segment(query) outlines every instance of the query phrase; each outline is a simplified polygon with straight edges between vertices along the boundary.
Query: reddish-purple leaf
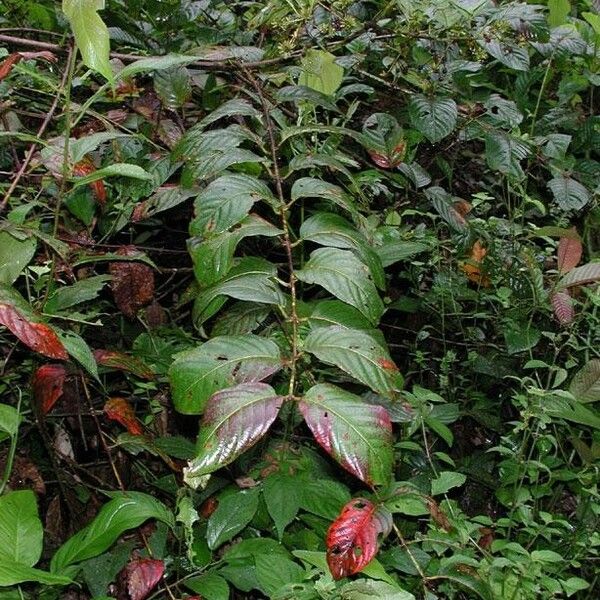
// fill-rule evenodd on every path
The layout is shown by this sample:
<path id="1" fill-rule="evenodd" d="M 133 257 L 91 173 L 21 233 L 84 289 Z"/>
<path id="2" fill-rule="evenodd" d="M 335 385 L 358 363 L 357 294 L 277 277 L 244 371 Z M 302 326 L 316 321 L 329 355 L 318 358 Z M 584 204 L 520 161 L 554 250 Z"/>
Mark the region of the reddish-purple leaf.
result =
<path id="1" fill-rule="evenodd" d="M 374 557 L 378 550 L 379 536 L 384 537 L 388 535 L 392 527 L 392 517 L 390 512 L 383 507 L 378 507 L 369 500 L 361 498 L 355 498 L 345 505 L 337 519 L 333 522 L 328 531 L 326 541 L 328 566 L 334 579 L 339 579 L 360 572 Z"/>
<path id="2" fill-rule="evenodd" d="M 23 343 L 33 350 L 50 358 L 66 360 L 68 356 L 67 352 L 62 343 L 56 334 L 49 326 L 42 323 L 37 323 L 29 321 L 18 311 L 12 305 L 0 304 L 0 323 L 6 327 Z"/>
<path id="3" fill-rule="evenodd" d="M 104 404 L 104 412 L 109 419 L 117 421 L 127 429 L 130 434 L 135 435 L 143 435 L 143 429 L 141 424 L 137 418 L 133 409 L 126 399 L 119 397 L 112 397 Z"/>
<path id="4" fill-rule="evenodd" d="M 574 311 L 573 300 L 567 289 L 553 293 L 550 299 L 552 304 L 555 316 L 561 325 L 566 325 L 571 323 L 574 318 Z"/>
<path id="5" fill-rule="evenodd" d="M 190 462 L 186 474 L 186 479 L 202 476 L 230 463 L 242 453 L 263 437 L 277 416 L 283 400 L 269 384 L 257 383 L 240 384 L 216 393 L 211 396 L 206 405 L 200 429 L 197 446 L 199 450 L 198 456 Z"/>
<path id="6" fill-rule="evenodd" d="M 388 412 L 382 406 L 367 404 L 358 397 L 332 385 L 320 384 L 310 388 L 300 403 L 300 409 L 308 426 L 319 444 L 344 468 L 369 485 L 385 485 L 391 477 L 392 461 L 392 429 Z"/>
<path id="7" fill-rule="evenodd" d="M 566 287 L 579 286 L 600 281 L 600 262 L 589 262 L 566 273 L 560 281 L 559 286 L 563 288 Z"/>
<path id="8" fill-rule="evenodd" d="M 559 272 L 564 274 L 576 267 L 579 263 L 582 257 L 583 247 L 580 240 L 564 237 L 560 239 L 558 247 L 558 268 Z"/>
<path id="9" fill-rule="evenodd" d="M 34 374 L 32 382 L 33 393 L 36 401 L 40 407 L 43 414 L 47 414 L 53 407 L 63 393 L 63 388 L 66 375 L 66 371 L 63 365 L 59 364 L 47 364 L 38 368 Z"/>
<path id="10" fill-rule="evenodd" d="M 140 262 L 124 261 L 111 263 L 108 270 L 113 277 L 111 285 L 116 304 L 123 314 L 133 319 L 138 310 L 151 302 L 154 296 L 154 273 L 149 266 Z M 126 246 L 119 249 L 117 253 L 121 255 L 133 257 L 140 254 L 134 246 Z"/>
<path id="11" fill-rule="evenodd" d="M 143 558 L 139 558 L 131 561 L 126 567 L 126 575 L 127 589 L 130 600 L 145 600 L 153 589 L 161 579 L 164 573 L 164 564 L 162 560 Z"/>
<path id="12" fill-rule="evenodd" d="M 154 378 L 154 372 L 145 364 L 141 360 L 137 358 L 121 352 L 105 350 L 106 349 L 98 349 L 93 352 L 96 362 L 100 365 L 116 369 L 127 371 L 141 378 L 150 379 Z"/>

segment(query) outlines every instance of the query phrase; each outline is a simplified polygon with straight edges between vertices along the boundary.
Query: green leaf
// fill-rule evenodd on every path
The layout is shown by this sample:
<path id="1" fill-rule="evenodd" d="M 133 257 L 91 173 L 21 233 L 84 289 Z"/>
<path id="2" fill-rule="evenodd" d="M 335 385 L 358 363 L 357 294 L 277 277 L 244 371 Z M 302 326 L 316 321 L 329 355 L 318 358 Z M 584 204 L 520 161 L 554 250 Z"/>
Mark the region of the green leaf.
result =
<path id="1" fill-rule="evenodd" d="M 106 8 L 104 0 L 63 0 L 62 9 L 72 28 L 76 43 L 81 53 L 85 65 L 101 74 L 111 82 L 114 78 L 109 60 L 110 56 L 110 42 L 108 29 L 96 11 Z"/>
<path id="2" fill-rule="evenodd" d="M 590 202 L 590 196 L 588 190 L 580 183 L 572 178 L 561 175 L 553 178 L 548 182 L 547 186 L 550 190 L 558 206 L 563 210 L 578 210 L 582 208 Z"/>
<path id="3" fill-rule="evenodd" d="M 485 136 L 485 152 L 488 165 L 491 169 L 496 170 L 504 174 L 511 175 L 520 179 L 524 176 L 520 161 L 526 158 L 530 153 L 528 145 L 520 139 L 505 132 L 498 130 L 489 131 Z"/>
<path id="4" fill-rule="evenodd" d="M 207 573 L 200 576 L 187 579 L 182 583 L 194 592 L 201 593 L 203 598 L 207 600 L 229 600 L 230 596 L 229 585 L 225 579 L 215 573 Z"/>
<path id="5" fill-rule="evenodd" d="M 198 127 L 203 129 L 209 125 L 223 118 L 234 116 L 244 116 L 253 117 L 257 119 L 261 119 L 262 113 L 256 109 L 246 100 L 238 98 L 234 98 L 223 103 L 216 109 L 206 116 L 198 123 Z"/>
<path id="6" fill-rule="evenodd" d="M 182 106 L 191 98 L 192 90 L 190 75 L 187 69 L 183 66 L 179 66 L 157 71 L 154 76 L 154 89 L 165 107 L 171 110 L 174 110 Z"/>
<path id="7" fill-rule="evenodd" d="M 600 430 L 600 418 L 595 412 L 578 402 L 570 402 L 563 398 L 555 396 L 547 399 L 544 408 L 549 415 L 557 417 L 576 423 L 594 428 Z"/>
<path id="8" fill-rule="evenodd" d="M 350 222 L 337 214 L 320 212 L 305 220 L 302 224 L 300 230 L 301 239 L 312 241 L 324 246 L 353 250 L 357 256 L 369 269 L 374 282 L 380 289 L 385 289 L 385 277 L 380 258 L 364 236 L 354 228 Z"/>
<path id="9" fill-rule="evenodd" d="M 347 211 L 357 222 L 359 218 L 359 214 L 352 199 L 339 186 L 314 178 L 308 177 L 304 177 L 295 181 L 291 190 L 291 200 L 295 201 L 302 198 L 321 198 L 329 201 Z"/>
<path id="10" fill-rule="evenodd" d="M 27 237 L 23 239 L 18 239 L 12 235 L 7 231 L 0 231 L 0 283 L 7 285 L 12 285 L 19 276 L 23 270 L 30 262 L 35 254 L 37 246 L 37 241 L 35 237 Z"/>
<path id="11" fill-rule="evenodd" d="M 131 139 L 132 135 L 113 131 L 103 131 L 84 136 L 78 139 L 70 139 L 69 150 L 70 158 L 73 163 L 78 163 L 88 154 L 97 149 L 101 144 L 114 139 L 127 137 Z"/>
<path id="12" fill-rule="evenodd" d="M 317 106 L 320 106 L 334 112 L 339 112 L 338 108 L 329 96 L 321 92 L 306 86 L 300 85 L 294 86 L 286 86 L 279 89 L 276 94 L 276 98 L 278 102 L 297 102 L 295 103 L 309 102 Z"/>
<path id="13" fill-rule="evenodd" d="M 461 473 L 449 471 L 442 471 L 436 478 L 431 481 L 431 492 L 433 496 L 446 493 L 453 488 L 462 486 L 466 480 L 466 476 Z"/>
<path id="14" fill-rule="evenodd" d="M 578 402 L 587 403 L 600 401 L 600 359 L 591 359 L 574 376 L 569 388 L 570 393 L 575 397 Z"/>
<path id="15" fill-rule="evenodd" d="M 507 351 L 510 355 L 526 351 L 536 346 L 540 339 L 540 332 L 532 326 L 525 324 L 510 323 L 504 330 L 504 334 Z"/>
<path id="16" fill-rule="evenodd" d="M 224 313 L 216 320 L 211 332 L 211 336 L 248 334 L 256 330 L 267 318 L 271 310 L 269 306 L 247 302 L 236 302 Z"/>
<path id="17" fill-rule="evenodd" d="M 211 182 L 195 200 L 196 216 L 190 225 L 190 234 L 198 236 L 214 235 L 227 230 L 241 221 L 247 216 L 254 203 L 261 200 L 275 205 L 276 201 L 270 190 L 265 183 L 254 177 L 242 174 L 226 174 Z"/>
<path id="18" fill-rule="evenodd" d="M 301 270 L 296 271 L 297 278 L 306 283 L 319 285 L 341 300 L 357 308 L 372 324 L 376 325 L 385 310 L 374 284 L 370 278 L 370 272 L 367 266 L 357 258 L 352 252 L 333 248 L 321 248 L 312 252 L 310 259 Z"/>
<path id="19" fill-rule="evenodd" d="M 44 307 L 44 312 L 53 314 L 76 305 L 96 298 L 106 284 L 112 277 L 108 275 L 99 275 L 83 279 L 78 281 L 72 285 L 59 288 L 50 296 Z"/>
<path id="20" fill-rule="evenodd" d="M 344 71 L 342 67 L 335 63 L 335 56 L 327 51 L 312 49 L 308 49 L 301 63 L 302 70 L 298 80 L 299 85 L 305 86 L 327 95 L 333 95 L 337 90 L 342 82 Z"/>
<path id="21" fill-rule="evenodd" d="M 198 60 L 198 56 L 191 56 L 172 54 L 168 54 L 163 56 L 144 58 L 136 61 L 125 66 L 116 76 L 117 79 L 127 79 L 139 73 L 144 73 L 152 71 L 158 71 L 166 69 L 170 69 L 189 64 Z"/>
<path id="22" fill-rule="evenodd" d="M 343 467 L 370 486 L 387 484 L 390 480 L 393 460 L 391 425 L 387 411 L 381 406 L 367 404 L 358 397 L 332 385 L 320 384 L 309 389 L 300 403 L 300 409 L 308 426 L 320 445 Z"/>
<path id="23" fill-rule="evenodd" d="M 423 242 L 403 241 L 395 241 L 391 240 L 386 242 L 381 246 L 376 247 L 375 250 L 379 256 L 384 267 L 387 267 L 400 261 L 405 260 L 428 250 L 429 246 Z"/>
<path id="24" fill-rule="evenodd" d="M 333 520 L 338 516 L 342 507 L 349 501 L 351 497 L 347 487 L 342 484 L 338 481 L 325 479 L 310 479 L 303 482 L 299 489 L 299 500 L 301 508 L 310 513 L 328 520 Z M 326 567 L 324 571 L 329 571 Z"/>
<path id="25" fill-rule="evenodd" d="M 519 71 L 528 71 L 530 62 L 527 47 L 521 47 L 512 42 L 507 35 L 502 40 L 486 38 L 477 41 L 491 56 L 495 58 L 501 63 L 512 69 Z"/>
<path id="26" fill-rule="evenodd" d="M 288 558 L 281 556 L 260 554 L 255 557 L 256 571 L 256 575 L 262 590 L 267 597 L 271 598 L 276 592 L 287 584 L 294 583 L 301 583 L 305 577 L 306 573 L 304 569 L 298 564 Z"/>
<path id="27" fill-rule="evenodd" d="M 115 163 L 106 167 L 99 169 L 84 177 L 79 177 L 74 179 L 73 186 L 75 188 L 91 183 L 95 181 L 109 177 L 118 176 L 144 180 L 152 180 L 153 176 L 141 167 L 137 165 L 128 163 Z"/>
<path id="28" fill-rule="evenodd" d="M 415 600 L 414 595 L 392 584 L 382 581 L 373 581 L 357 580 L 343 586 L 340 590 L 340 600 L 369 600 L 373 599 L 386 600 Z"/>
<path id="29" fill-rule="evenodd" d="M 269 514 L 273 520 L 280 541 L 281 541 L 285 528 L 293 521 L 297 514 L 300 507 L 300 503 L 297 492 L 298 486 L 298 481 L 296 477 L 282 473 L 275 473 L 270 475 L 264 480 L 263 487 L 263 496 Z"/>
<path id="30" fill-rule="evenodd" d="M 224 543 L 230 540 L 238 533 L 247 526 L 254 516 L 258 508 L 259 494 L 259 488 L 253 488 L 251 489 L 246 489 L 221 497 L 217 508 L 208 521 L 206 537 L 209 547 L 212 551 Z"/>
<path id="31" fill-rule="evenodd" d="M 27 567 L 31 567 L 39 561 L 42 552 L 43 530 L 42 524 L 38 515 L 36 496 L 31 490 L 12 491 L 0 497 L 0 565 L 6 561 L 13 561 Z"/>
<path id="32" fill-rule="evenodd" d="M 451 133 L 456 126 L 458 114 L 457 106 L 455 101 L 449 98 L 430 98 L 420 95 L 415 95 L 411 98 L 408 109 L 411 122 L 415 128 L 425 135 L 430 142 L 434 143 L 439 141 Z"/>
<path id="33" fill-rule="evenodd" d="M 251 301 L 266 304 L 285 305 L 285 297 L 275 280 L 276 276 L 276 267 L 265 260 L 253 257 L 244 257 L 227 274 L 222 280 L 199 294 L 194 305 L 193 314 L 195 324 L 198 328 L 218 311 L 224 303 L 227 296 L 242 300 Z"/>
<path id="34" fill-rule="evenodd" d="M 197 348 L 177 355 L 170 369 L 169 374 L 175 409 L 185 414 L 201 414 L 210 396 L 218 391 L 236 384 L 260 381 L 273 374 L 281 368 L 282 362 L 278 346 L 272 341 L 263 337 L 250 334 L 237 336 L 222 336 L 213 338 Z"/>
<path id="35" fill-rule="evenodd" d="M 0 404 L 0 431 L 4 431 L 8 436 L 13 437 L 17 435 L 21 418 L 17 410 L 13 407 L 6 404 Z"/>
<path id="36" fill-rule="evenodd" d="M 309 322 L 312 327 L 326 327 L 334 325 L 340 325 L 346 328 L 357 329 L 364 329 L 373 332 L 372 325 L 357 309 L 350 305 L 338 300 L 322 300 L 317 303 L 309 317 Z"/>
<path id="37" fill-rule="evenodd" d="M 375 391 L 389 397 L 402 387 L 402 378 L 386 349 L 377 342 L 372 335 L 364 331 L 335 326 L 314 329 L 304 341 L 304 350 L 314 355 L 322 362 L 336 366 Z"/>
<path id="38" fill-rule="evenodd" d="M 264 383 L 252 382 L 238 385 L 215 393 L 208 401 L 201 424 L 197 444 L 198 454 L 184 471 L 185 481 L 193 486 L 193 482 L 199 481 L 202 476 L 212 472 L 232 462 L 240 455 L 263 437 L 277 416 L 284 398 L 278 395 L 272 387 Z"/>
<path id="39" fill-rule="evenodd" d="M 149 519 L 158 519 L 171 527 L 175 524 L 173 514 L 159 501 L 144 493 L 130 491 L 111 494 L 114 498 L 103 506 L 92 522 L 73 536 L 59 548 L 52 558 L 50 568 L 53 573 L 61 573 L 74 564 L 101 554 L 106 550 L 126 531 L 137 527 Z"/>
<path id="40" fill-rule="evenodd" d="M 9 559 L 3 559 L 0 563 L 0 587 L 11 586 L 26 582 L 35 582 L 47 585 L 68 585 L 73 582 L 69 577 L 52 574 L 42 570 L 36 569 Z"/>
<path id="41" fill-rule="evenodd" d="M 89 346 L 85 340 L 79 335 L 72 331 L 57 330 L 57 335 L 70 356 L 76 360 L 97 380 L 99 380 L 97 367 L 97 363 Z"/>

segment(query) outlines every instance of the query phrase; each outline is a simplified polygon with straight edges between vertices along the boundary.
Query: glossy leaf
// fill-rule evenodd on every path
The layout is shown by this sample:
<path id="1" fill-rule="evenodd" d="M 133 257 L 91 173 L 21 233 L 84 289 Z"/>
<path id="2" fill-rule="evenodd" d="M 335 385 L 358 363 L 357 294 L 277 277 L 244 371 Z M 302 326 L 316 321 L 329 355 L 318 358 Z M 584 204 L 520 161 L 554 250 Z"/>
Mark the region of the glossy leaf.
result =
<path id="1" fill-rule="evenodd" d="M 10 305 L 0 303 L 0 323 L 10 330 L 21 342 L 33 350 L 50 358 L 66 360 L 68 355 L 66 350 L 56 334 L 48 325 L 27 320 L 20 312 Z"/>
<path id="2" fill-rule="evenodd" d="M 197 443 L 198 455 L 190 462 L 185 472 L 186 481 L 198 478 L 230 463 L 264 436 L 277 416 L 283 400 L 270 385 L 262 383 L 244 383 L 216 393 L 210 398 L 205 408 Z"/>
<path id="3" fill-rule="evenodd" d="M 580 240 L 562 237 L 559 242 L 557 254 L 558 258 L 558 269 L 560 273 L 565 273 L 571 270 L 577 266 L 581 259 L 583 251 L 583 247 Z"/>
<path id="4" fill-rule="evenodd" d="M 63 393 L 63 388 L 66 376 L 66 371 L 63 365 L 59 364 L 48 364 L 42 366 L 37 369 L 33 376 L 32 383 L 34 397 L 43 414 L 47 414 L 53 407 L 56 402 Z"/>
<path id="5" fill-rule="evenodd" d="M 379 289 L 385 289 L 385 277 L 380 258 L 364 236 L 344 218 L 337 214 L 320 212 L 305 220 L 300 229 L 300 235 L 302 239 L 312 241 L 324 246 L 353 250 L 359 259 L 368 266 L 372 279 Z"/>
<path id="6" fill-rule="evenodd" d="M 148 558 L 137 558 L 128 563 L 125 569 L 125 575 L 129 600 L 145 600 L 150 594 L 161 579 L 165 570 L 164 562 L 160 560 Z"/>
<path id="7" fill-rule="evenodd" d="M 258 508 L 259 496 L 259 488 L 253 488 L 238 491 L 220 498 L 218 506 L 216 510 L 210 517 L 208 523 L 206 537 L 209 548 L 214 550 L 224 543 L 230 540 L 245 527 L 253 518 Z"/>
<path id="8" fill-rule="evenodd" d="M 88 158 L 85 158 L 73 165 L 72 173 L 74 177 L 86 177 L 91 174 L 96 172 L 97 170 L 92 160 Z M 102 179 L 98 179 L 90 183 L 90 186 L 96 198 L 100 204 L 106 204 L 106 191 Z"/>
<path id="9" fill-rule="evenodd" d="M 360 398 L 335 386 L 327 384 L 319 384 L 309 389 L 300 403 L 300 409 L 308 426 L 318 442 L 340 465 L 370 486 L 386 484 L 390 480 L 392 465 L 392 432 L 391 423 L 387 411 L 381 406 L 367 404 Z"/>
<path id="10" fill-rule="evenodd" d="M 82 279 L 71 285 L 58 288 L 48 299 L 44 307 L 46 313 L 54 314 L 76 305 L 95 299 L 107 283 L 111 280 L 111 276 L 107 275 L 98 275 Z"/>
<path id="11" fill-rule="evenodd" d="M 0 587 L 4 587 L 11 586 L 26 582 L 34 582 L 47 585 L 59 585 L 63 586 L 68 585 L 73 581 L 68 577 L 54 574 L 22 564 L 11 559 L 6 558 L 0 561 Z"/>
<path id="12" fill-rule="evenodd" d="M 158 70 L 154 76 L 154 88 L 166 108 L 173 110 L 182 106 L 191 98 L 192 90 L 190 75 L 187 69 L 181 66 Z"/>
<path id="13" fill-rule="evenodd" d="M 588 190 L 582 184 L 575 180 L 564 176 L 557 176 L 550 180 L 547 185 L 551 192 L 558 207 L 564 210 L 579 210 L 589 203 L 590 197 Z"/>
<path id="14" fill-rule="evenodd" d="M 430 98 L 420 95 L 414 95 L 411 99 L 409 105 L 409 116 L 414 127 L 426 136 L 430 142 L 434 143 L 439 141 L 451 133 L 456 126 L 458 114 L 457 106 L 455 101 L 449 98 Z"/>
<path id="15" fill-rule="evenodd" d="M 40 559 L 42 551 L 43 527 L 38 515 L 37 503 L 35 495 L 30 489 L 10 492 L 0 497 L 0 565 L 5 561 L 12 561 L 28 567 L 35 565 Z"/>
<path id="16" fill-rule="evenodd" d="M 18 411 L 12 406 L 5 404 L 0 404 L 0 434 L 6 434 L 10 437 L 14 437 L 17 435 L 21 419 Z M 6 435 L 0 435 L 0 440 L 5 439 Z"/>
<path id="17" fill-rule="evenodd" d="M 370 277 L 370 272 L 367 266 L 357 258 L 352 252 L 335 248 L 321 248 L 312 252 L 309 260 L 301 270 L 296 271 L 297 278 L 306 283 L 319 285 L 341 300 L 357 308 L 372 324 L 376 325 L 384 312 L 384 307 L 376 288 Z"/>
<path id="18" fill-rule="evenodd" d="M 378 343 L 373 336 L 364 331 L 337 326 L 314 329 L 307 337 L 304 343 L 304 350 L 314 355 L 323 362 L 338 367 L 375 391 L 385 395 L 391 395 L 402 387 L 402 378 L 396 366 L 391 359 L 387 350 Z"/>
<path id="19" fill-rule="evenodd" d="M 103 553 L 116 541 L 121 534 L 130 529 L 137 527 L 149 519 L 156 519 L 170 526 L 174 525 L 174 518 L 171 512 L 160 502 L 147 494 L 132 491 L 112 493 L 113 499 L 103 506 L 92 522 L 73 536 L 59 548 L 52 558 L 51 563 L 51 572 L 61 574 L 70 566 Z"/>
<path id="20" fill-rule="evenodd" d="M 295 519 L 300 507 L 300 501 L 297 494 L 298 482 L 296 477 L 282 473 L 275 473 L 268 476 L 263 483 L 263 496 L 269 514 L 273 520 L 280 542 L 286 527 Z"/>
<path id="21" fill-rule="evenodd" d="M 378 538 L 387 536 L 392 529 L 392 516 L 384 507 L 378 507 L 369 500 L 362 498 L 355 498 L 345 505 L 337 519 L 333 522 L 328 531 L 326 540 L 327 552 L 327 562 L 333 578 L 337 580 L 359 572 L 373 559 L 378 550 Z"/>
<path id="22" fill-rule="evenodd" d="M 113 81 L 113 72 L 109 61 L 110 43 L 108 29 L 97 12 L 105 8 L 105 0 L 63 0 L 62 9 L 70 24 L 74 34 L 75 40 L 83 58 L 84 63 L 90 68 L 101 74 L 109 81 Z"/>
<path id="23" fill-rule="evenodd" d="M 109 177 L 124 177 L 141 180 L 151 180 L 153 175 L 138 165 L 127 163 L 115 163 L 94 171 L 86 175 L 76 179 L 74 182 L 74 187 L 90 184 Z"/>
<path id="24" fill-rule="evenodd" d="M 111 397 L 105 404 L 103 409 L 107 417 L 118 422 L 125 427 L 130 434 L 135 435 L 143 435 L 143 429 L 141 424 L 137 418 L 132 407 L 126 399 L 119 397 Z"/>
<path id="25" fill-rule="evenodd" d="M 8 285 L 12 285 L 33 258 L 36 252 L 37 244 L 35 237 L 27 237 L 24 239 L 18 239 L 6 231 L 0 231 L 0 283 Z"/>
<path id="26" fill-rule="evenodd" d="M 591 359 L 576 373 L 570 385 L 569 390 L 578 402 L 588 403 L 593 402 L 600 401 L 600 359 Z"/>
<path id="27" fill-rule="evenodd" d="M 261 381 L 278 371 L 283 366 L 279 348 L 274 342 L 263 337 L 249 334 L 247 335 L 214 337 L 196 349 L 178 355 L 172 365 L 169 373 L 175 408 L 180 412 L 187 414 L 201 414 L 209 398 L 216 392 L 239 383 L 249 383 Z"/>
<path id="28" fill-rule="evenodd" d="M 291 199 L 295 201 L 302 198 L 320 198 L 331 202 L 349 213 L 354 219 L 358 219 L 359 215 L 353 200 L 343 189 L 335 185 L 316 178 L 306 177 L 297 179 L 293 184 L 291 191 Z"/>

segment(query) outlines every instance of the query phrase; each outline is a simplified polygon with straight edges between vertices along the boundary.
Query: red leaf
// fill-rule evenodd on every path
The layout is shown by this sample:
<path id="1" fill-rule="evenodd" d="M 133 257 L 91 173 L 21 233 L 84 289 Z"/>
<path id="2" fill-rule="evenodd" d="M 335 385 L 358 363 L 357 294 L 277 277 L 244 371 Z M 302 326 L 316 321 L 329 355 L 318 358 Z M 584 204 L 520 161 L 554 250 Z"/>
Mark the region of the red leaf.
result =
<path id="1" fill-rule="evenodd" d="M 14 65 L 18 63 L 22 58 L 19 53 L 13 53 L 8 56 L 5 60 L 0 63 L 0 81 L 6 77 L 11 71 Z"/>
<path id="2" fill-rule="evenodd" d="M 581 260 L 583 249 L 581 242 L 578 240 L 564 237 L 560 239 L 558 247 L 558 269 L 560 273 L 565 273 L 571 270 L 577 266 Z"/>
<path id="3" fill-rule="evenodd" d="M 571 323 L 574 318 L 574 307 L 572 298 L 567 290 L 562 290 L 553 294 L 550 299 L 552 304 L 555 316 L 561 325 L 566 325 Z"/>
<path id="4" fill-rule="evenodd" d="M 151 302 L 154 294 L 154 273 L 148 265 L 137 262 L 112 262 L 109 267 L 109 271 L 113 278 L 111 285 L 116 304 L 123 314 L 133 319 L 138 310 Z M 117 253 L 124 256 L 134 256 L 139 253 L 134 246 L 123 246 Z"/>
<path id="5" fill-rule="evenodd" d="M 117 421 L 127 429 L 130 434 L 135 435 L 143 435 L 143 430 L 141 424 L 137 418 L 133 409 L 126 399 L 119 397 L 112 397 L 104 404 L 104 412 L 109 419 Z"/>
<path id="6" fill-rule="evenodd" d="M 383 538 L 391 532 L 392 518 L 390 513 L 382 507 L 378 507 L 369 500 L 361 498 L 355 498 L 346 504 L 338 517 L 329 528 L 326 539 L 328 565 L 334 579 L 338 580 L 346 576 L 360 572 L 374 557 L 378 550 L 378 537 L 381 533 Z"/>
<path id="7" fill-rule="evenodd" d="M 98 349 L 93 352 L 96 362 L 100 365 L 116 369 L 127 371 L 141 378 L 150 379 L 154 378 L 154 372 L 138 358 L 119 352 L 102 349 Z"/>
<path id="8" fill-rule="evenodd" d="M 82 160 L 73 166 L 73 175 L 81 177 L 88 175 L 96 171 L 96 168 L 91 159 L 86 157 Z M 106 204 L 106 191 L 102 180 L 98 180 L 90 183 L 90 186 L 100 204 Z"/>
<path id="9" fill-rule="evenodd" d="M 32 384 L 34 396 L 44 415 L 49 412 L 63 393 L 63 388 L 66 375 L 66 371 L 63 365 L 59 364 L 48 364 L 42 366 L 37 369 L 33 377 Z"/>
<path id="10" fill-rule="evenodd" d="M 128 564 L 126 568 L 126 573 L 127 589 L 130 600 L 144 600 L 161 579 L 165 570 L 163 561 L 154 559 L 143 559 L 135 559 Z"/>
<path id="11" fill-rule="evenodd" d="M 68 356 L 67 352 L 62 343 L 54 331 L 47 325 L 40 323 L 31 322 L 26 319 L 12 306 L 5 304 L 0 304 L 0 323 L 6 327 L 23 343 L 33 350 L 50 358 L 66 360 Z"/>
<path id="12" fill-rule="evenodd" d="M 396 372 L 399 371 L 399 370 L 395 363 L 392 361 L 386 358 L 380 358 L 377 362 L 382 368 L 387 370 Z"/>

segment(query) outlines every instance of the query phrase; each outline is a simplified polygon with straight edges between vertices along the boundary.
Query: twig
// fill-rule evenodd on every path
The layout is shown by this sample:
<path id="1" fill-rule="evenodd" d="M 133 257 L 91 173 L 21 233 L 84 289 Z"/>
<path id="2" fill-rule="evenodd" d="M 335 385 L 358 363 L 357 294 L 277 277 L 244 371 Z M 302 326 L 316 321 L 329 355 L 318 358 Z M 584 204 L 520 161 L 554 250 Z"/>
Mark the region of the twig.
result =
<path id="1" fill-rule="evenodd" d="M 11 196 L 25 172 L 35 152 L 37 144 L 35 142 L 31 144 L 29 149 L 25 156 L 20 168 L 12 182 L 0 205 L 0 214 L 4 211 Z M 41 138 L 53 117 L 56 110 L 69 74 L 69 68 L 66 68 L 64 73 L 56 95 L 50 108 L 36 135 L 37 138 Z M 73 49 L 71 46 L 67 60 L 67 65 L 71 64 Z"/>

